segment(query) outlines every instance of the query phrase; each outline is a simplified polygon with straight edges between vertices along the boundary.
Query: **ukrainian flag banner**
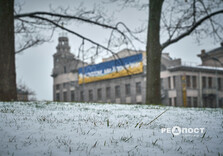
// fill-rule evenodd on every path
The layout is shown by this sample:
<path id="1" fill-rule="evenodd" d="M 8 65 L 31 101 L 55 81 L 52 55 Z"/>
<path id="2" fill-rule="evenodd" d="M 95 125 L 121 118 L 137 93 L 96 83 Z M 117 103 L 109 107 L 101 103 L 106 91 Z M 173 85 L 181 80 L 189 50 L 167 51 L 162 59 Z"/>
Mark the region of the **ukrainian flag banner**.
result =
<path id="1" fill-rule="evenodd" d="M 78 79 L 79 84 L 87 83 L 97 81 L 108 79 L 116 78 L 135 74 L 142 73 L 143 71 L 142 54 L 138 54 L 119 59 L 101 63 L 93 65 L 90 65 L 83 68 L 79 68 L 78 72 L 79 76 L 79 81 Z"/>

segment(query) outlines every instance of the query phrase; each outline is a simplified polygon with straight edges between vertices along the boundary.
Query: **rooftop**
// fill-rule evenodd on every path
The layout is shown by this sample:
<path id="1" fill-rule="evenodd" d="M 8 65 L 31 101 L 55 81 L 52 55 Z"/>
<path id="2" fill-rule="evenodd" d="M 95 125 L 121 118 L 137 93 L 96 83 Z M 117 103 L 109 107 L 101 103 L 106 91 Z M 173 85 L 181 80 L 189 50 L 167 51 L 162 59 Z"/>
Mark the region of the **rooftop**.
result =
<path id="1" fill-rule="evenodd" d="M 192 71 L 198 71 L 203 72 L 201 71 L 210 72 L 218 72 L 223 73 L 223 69 L 222 67 L 218 67 L 204 66 L 199 66 L 189 65 L 191 66 L 187 65 L 180 65 L 178 66 L 173 66 L 168 68 L 169 71 L 175 71 L 184 70 L 189 71 L 187 70 Z"/>

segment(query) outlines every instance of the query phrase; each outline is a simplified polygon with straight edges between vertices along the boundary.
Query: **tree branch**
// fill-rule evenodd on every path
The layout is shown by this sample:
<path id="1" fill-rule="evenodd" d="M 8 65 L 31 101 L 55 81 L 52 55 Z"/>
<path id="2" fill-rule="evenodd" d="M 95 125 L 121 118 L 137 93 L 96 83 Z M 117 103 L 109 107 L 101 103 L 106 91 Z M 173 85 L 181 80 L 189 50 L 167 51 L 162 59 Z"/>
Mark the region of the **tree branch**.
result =
<path id="1" fill-rule="evenodd" d="M 117 56 L 118 60 L 119 60 L 126 71 L 131 74 L 132 72 L 129 71 L 125 66 L 123 62 L 119 56 L 114 52 L 106 47 L 88 38 L 87 38 L 80 34 L 73 31 L 62 26 L 57 23 L 54 23 L 56 22 L 50 20 L 50 19 L 34 15 L 33 15 L 30 17 L 43 20 L 48 22 L 56 26 L 57 27 L 62 29 L 70 33 L 75 35 L 80 38 L 82 38 L 82 39 L 87 41 L 95 45 L 104 49 L 108 51 L 113 55 Z"/>
<path id="2" fill-rule="evenodd" d="M 17 51 L 15 51 L 15 54 L 21 53 L 23 51 L 31 47 L 39 44 L 40 40 L 37 40 L 33 42 L 32 43 L 28 42 L 24 45 L 25 46 Z"/>
<path id="3" fill-rule="evenodd" d="M 161 48 L 164 49 L 168 46 L 176 42 L 189 35 L 199 26 L 206 20 L 212 17 L 213 16 L 223 13 L 223 10 L 219 10 L 219 11 L 214 12 L 206 16 L 199 20 L 195 23 L 194 23 L 190 29 L 180 35 L 173 39 L 172 40 L 170 39 L 165 42 L 161 45 Z"/>
<path id="4" fill-rule="evenodd" d="M 212 18 L 209 18 L 211 26 L 212 26 L 213 32 L 218 38 L 221 38 L 217 32 L 217 30 L 216 30 L 214 25 L 213 22 Z M 209 15 L 208 9 L 206 7 L 203 1 L 199 0 L 199 1 L 202 5 L 207 15 Z"/>
<path id="5" fill-rule="evenodd" d="M 29 17 L 31 18 L 35 16 L 41 17 L 38 15 L 45 15 L 54 17 L 58 17 L 68 19 L 73 19 L 84 22 L 91 24 L 97 25 L 102 27 L 115 30 L 122 34 L 122 32 L 116 27 L 101 23 L 100 23 L 96 21 L 92 21 L 92 20 L 81 17 L 74 16 L 61 14 L 48 12 L 30 12 L 32 13 L 27 13 L 14 15 L 15 20 L 16 19 L 20 18 Z"/>
<path id="6" fill-rule="evenodd" d="M 34 16 L 41 18 L 39 17 L 41 17 L 45 19 L 49 19 L 51 18 L 46 16 L 48 16 L 61 18 L 66 19 L 72 19 L 80 21 L 87 23 L 96 25 L 104 28 L 109 29 L 116 31 L 123 36 L 123 37 L 128 39 L 128 40 L 131 44 L 134 47 L 131 40 L 128 37 L 123 31 L 119 29 L 119 25 L 122 25 L 127 31 L 130 35 L 132 37 L 136 40 L 141 43 L 143 43 L 140 39 L 133 35 L 132 31 L 122 22 L 118 22 L 115 26 L 112 26 L 107 24 L 101 23 L 97 21 L 93 21 L 93 20 L 82 17 L 74 16 L 65 14 L 61 14 L 48 12 L 30 12 L 32 13 L 27 13 L 14 15 L 14 18 L 17 19 L 21 20 L 21 18 L 34 18 Z M 52 19 L 51 21 L 53 21 Z"/>

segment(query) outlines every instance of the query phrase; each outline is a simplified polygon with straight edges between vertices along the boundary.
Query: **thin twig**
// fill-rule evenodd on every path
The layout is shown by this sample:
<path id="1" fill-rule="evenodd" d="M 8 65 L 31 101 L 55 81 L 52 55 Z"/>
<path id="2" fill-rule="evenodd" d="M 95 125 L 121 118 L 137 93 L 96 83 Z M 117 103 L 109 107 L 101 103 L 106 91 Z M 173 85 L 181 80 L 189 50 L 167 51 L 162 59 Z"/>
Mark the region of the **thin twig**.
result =
<path id="1" fill-rule="evenodd" d="M 149 125 L 156 120 L 163 114 L 168 110 L 169 110 L 169 108 L 167 109 L 163 112 L 160 114 L 155 118 L 147 124 L 145 125 Z"/>

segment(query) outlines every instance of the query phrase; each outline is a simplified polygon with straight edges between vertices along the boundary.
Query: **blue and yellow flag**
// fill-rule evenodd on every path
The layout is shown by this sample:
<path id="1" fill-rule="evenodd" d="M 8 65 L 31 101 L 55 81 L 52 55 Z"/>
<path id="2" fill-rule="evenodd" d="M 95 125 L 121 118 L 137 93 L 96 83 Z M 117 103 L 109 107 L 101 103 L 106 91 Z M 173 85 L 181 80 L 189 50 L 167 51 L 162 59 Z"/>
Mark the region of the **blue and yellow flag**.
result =
<path id="1" fill-rule="evenodd" d="M 143 72 L 143 65 L 142 58 L 142 54 L 138 54 L 119 59 L 101 63 L 93 65 L 90 65 L 83 68 L 79 68 L 78 72 L 79 76 L 79 84 L 87 83 L 97 81 L 108 79 L 116 78 L 129 75 L 137 74 Z"/>

